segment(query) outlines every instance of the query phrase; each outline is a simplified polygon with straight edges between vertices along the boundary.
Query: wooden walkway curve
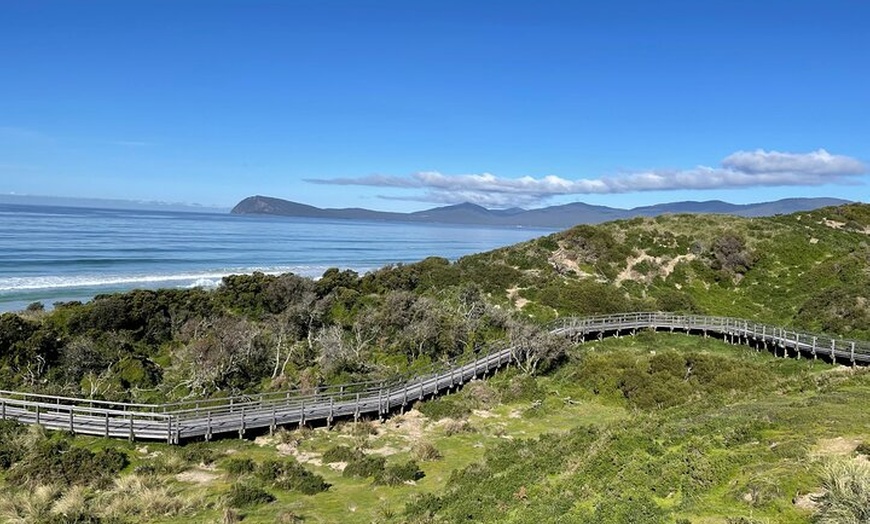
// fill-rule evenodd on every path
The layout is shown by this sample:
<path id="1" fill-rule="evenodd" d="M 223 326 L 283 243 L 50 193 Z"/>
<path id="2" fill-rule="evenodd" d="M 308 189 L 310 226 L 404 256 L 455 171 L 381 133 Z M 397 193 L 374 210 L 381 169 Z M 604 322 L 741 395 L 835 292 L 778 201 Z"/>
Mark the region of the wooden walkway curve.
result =
<path id="1" fill-rule="evenodd" d="M 237 432 L 241 437 L 249 430 L 317 422 L 330 424 L 336 418 L 382 417 L 415 401 L 447 391 L 513 363 L 515 356 L 512 347 L 477 356 L 474 360 L 452 365 L 433 373 L 417 376 L 407 381 L 358 383 L 319 388 L 314 392 L 291 391 L 247 396 L 156 405 L 112 402 L 34 394 L 0 390 L 0 418 L 83 434 L 134 439 L 161 440 L 176 444 L 184 440 Z M 551 325 L 551 333 L 568 337 L 578 342 L 652 329 L 719 337 L 731 342 L 766 348 L 784 356 L 822 358 L 854 365 L 870 363 L 870 342 L 834 338 L 829 336 L 802 332 L 736 318 L 646 312 L 562 319 Z"/>

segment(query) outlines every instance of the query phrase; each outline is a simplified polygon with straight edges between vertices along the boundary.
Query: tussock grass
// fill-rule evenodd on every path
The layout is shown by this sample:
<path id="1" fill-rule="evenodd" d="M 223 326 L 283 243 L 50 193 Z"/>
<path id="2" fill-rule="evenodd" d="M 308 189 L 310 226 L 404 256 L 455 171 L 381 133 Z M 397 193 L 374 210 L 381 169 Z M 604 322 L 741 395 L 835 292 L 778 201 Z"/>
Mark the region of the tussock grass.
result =
<path id="1" fill-rule="evenodd" d="M 822 484 L 826 492 L 817 500 L 819 507 L 815 521 L 819 524 L 865 524 L 870 522 L 870 464 L 864 461 L 840 459 L 826 463 L 822 470 Z"/>
<path id="2" fill-rule="evenodd" d="M 419 441 L 412 448 L 412 455 L 421 461 L 433 461 L 443 458 L 441 453 L 430 441 Z"/>
<path id="3" fill-rule="evenodd" d="M 41 485 L 30 491 L 4 491 L 0 496 L 0 521 L 10 524 L 36 524 L 47 521 L 51 515 L 51 509 L 61 493 L 58 487 L 51 485 Z"/>
<path id="4" fill-rule="evenodd" d="M 450 436 L 467 433 L 472 433 L 477 431 L 467 419 L 461 418 L 463 419 L 447 419 L 443 426 L 444 433 L 446 436 Z"/>
<path id="5" fill-rule="evenodd" d="M 182 494 L 179 488 L 167 483 L 165 479 L 154 475 L 142 475 L 134 473 L 116 478 L 112 488 L 101 494 L 102 513 L 108 517 L 118 519 L 134 517 L 145 521 L 159 517 L 180 515 L 194 508 L 204 506 L 201 496 Z"/>

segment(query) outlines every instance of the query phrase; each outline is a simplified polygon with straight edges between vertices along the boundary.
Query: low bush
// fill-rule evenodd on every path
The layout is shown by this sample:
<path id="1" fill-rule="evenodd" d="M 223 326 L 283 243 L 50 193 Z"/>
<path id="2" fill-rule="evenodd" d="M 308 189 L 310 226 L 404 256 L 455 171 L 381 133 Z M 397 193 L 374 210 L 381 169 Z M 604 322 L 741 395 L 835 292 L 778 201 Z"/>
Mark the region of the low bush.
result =
<path id="1" fill-rule="evenodd" d="M 432 420 L 436 421 L 446 418 L 458 418 L 466 416 L 470 414 L 472 410 L 469 406 L 459 400 L 455 397 L 443 397 L 425 402 L 419 403 L 415 406 L 421 413 Z"/>
<path id="2" fill-rule="evenodd" d="M 385 457 L 374 455 L 365 455 L 349 462 L 343 471 L 343 476 L 348 477 L 357 477 L 361 478 L 376 477 L 383 472 L 385 465 Z"/>
<path id="3" fill-rule="evenodd" d="M 343 462 L 350 462 L 360 458 L 363 454 L 363 453 L 348 446 L 340 445 L 329 447 L 322 455 L 322 461 L 326 463 Z"/>
<path id="4" fill-rule="evenodd" d="M 228 506 L 238 508 L 249 507 L 269 503 L 275 500 L 274 496 L 261 488 L 251 484 L 245 483 L 234 483 L 231 487 L 227 495 L 226 502 Z"/>
<path id="5" fill-rule="evenodd" d="M 256 468 L 256 464 L 251 458 L 240 458 L 234 457 L 226 460 L 221 463 L 221 467 L 230 475 L 239 476 L 253 472 Z"/>
<path id="6" fill-rule="evenodd" d="M 418 480 L 424 477 L 424 473 L 419 468 L 415 461 L 411 460 L 403 463 L 389 465 L 376 474 L 373 483 L 381 485 L 398 485 L 406 482 L 410 482 Z"/>
<path id="7" fill-rule="evenodd" d="M 294 491 L 309 495 L 325 491 L 331 486 L 321 476 L 310 472 L 292 458 L 282 460 L 267 460 L 258 466 L 255 473 L 258 478 L 278 488 Z"/>
<path id="8" fill-rule="evenodd" d="M 181 449 L 181 455 L 184 460 L 190 463 L 195 464 L 209 465 L 214 463 L 218 455 L 216 451 L 206 443 L 193 443 L 185 446 Z"/>
<path id="9" fill-rule="evenodd" d="M 36 441 L 10 469 L 9 478 L 14 482 L 21 482 L 32 484 L 60 483 L 66 485 L 91 485 L 104 483 L 128 464 L 128 458 L 126 454 L 115 449 L 108 448 L 93 452 L 84 448 L 72 446 L 70 437 L 56 435 L 51 438 Z"/>

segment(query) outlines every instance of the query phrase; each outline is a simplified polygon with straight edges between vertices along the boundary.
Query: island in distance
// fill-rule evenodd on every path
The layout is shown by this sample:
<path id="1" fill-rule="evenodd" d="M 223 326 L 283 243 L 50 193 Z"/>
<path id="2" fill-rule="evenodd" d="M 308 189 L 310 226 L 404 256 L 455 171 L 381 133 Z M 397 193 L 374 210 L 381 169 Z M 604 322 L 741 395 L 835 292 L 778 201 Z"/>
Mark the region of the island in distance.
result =
<path id="1" fill-rule="evenodd" d="M 325 209 L 277 198 L 257 195 L 245 198 L 231 210 L 231 214 L 248 215 L 270 215 L 313 218 L 398 221 L 403 222 L 496 226 L 531 227 L 564 229 L 578 224 L 595 224 L 613 220 L 681 213 L 704 213 L 727 214 L 745 217 L 757 217 L 806 211 L 849 203 L 845 200 L 833 198 L 792 198 L 769 202 L 739 205 L 716 200 L 700 202 L 688 201 L 625 209 L 591 205 L 579 202 L 530 210 L 518 208 L 492 210 L 470 203 L 447 206 L 409 213 L 383 212 L 359 208 Z"/>

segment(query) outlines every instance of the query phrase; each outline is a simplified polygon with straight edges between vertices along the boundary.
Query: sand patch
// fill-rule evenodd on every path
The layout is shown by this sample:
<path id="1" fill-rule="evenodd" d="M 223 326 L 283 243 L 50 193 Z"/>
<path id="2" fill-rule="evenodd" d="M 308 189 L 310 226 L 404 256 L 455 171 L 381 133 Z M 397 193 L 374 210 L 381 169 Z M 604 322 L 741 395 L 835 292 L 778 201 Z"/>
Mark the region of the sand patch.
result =
<path id="1" fill-rule="evenodd" d="M 530 302 L 526 299 L 519 296 L 520 287 L 515 286 L 507 290 L 507 295 L 509 300 L 514 304 L 516 308 L 521 309 Z"/>
<path id="2" fill-rule="evenodd" d="M 793 501 L 794 506 L 800 509 L 808 511 L 815 511 L 818 506 L 818 502 L 816 502 L 819 498 L 825 494 L 825 491 L 817 491 L 801 495 L 796 496 Z"/>
<path id="3" fill-rule="evenodd" d="M 548 260 L 551 265 L 558 273 L 563 274 L 573 273 L 577 276 L 582 278 L 593 277 L 594 275 L 584 271 L 580 268 L 578 264 L 564 247 L 560 246 L 559 249 L 552 253 L 548 259 Z"/>
<path id="4" fill-rule="evenodd" d="M 343 472 L 345 468 L 346 468 L 348 463 L 346 462 L 332 462 L 327 464 L 328 467 L 334 471 Z"/>
<path id="5" fill-rule="evenodd" d="M 861 439 L 839 437 L 831 439 L 820 439 L 817 444 L 814 450 L 814 454 L 818 456 L 847 456 L 852 454 L 861 443 Z"/>
<path id="6" fill-rule="evenodd" d="M 423 435 L 427 419 L 421 412 L 415 409 L 412 409 L 401 415 L 394 417 L 385 425 L 385 430 L 389 428 L 389 433 L 395 435 L 401 436 L 407 440 L 416 441 L 420 439 Z"/>
<path id="7" fill-rule="evenodd" d="M 207 484 L 217 479 L 221 475 L 199 468 L 197 468 L 178 473 L 175 477 L 178 481 L 199 484 Z"/>
<path id="8" fill-rule="evenodd" d="M 401 450 L 391 446 L 386 445 L 376 449 L 366 450 L 367 454 L 386 456 L 394 455 L 402 451 L 408 451 L 408 449 Z"/>
<path id="9" fill-rule="evenodd" d="M 472 414 L 480 418 L 486 419 L 496 417 L 498 417 L 498 415 L 488 410 L 474 409 L 476 410 L 472 410 Z"/>
<path id="10" fill-rule="evenodd" d="M 674 257 L 652 257 L 644 249 L 638 255 L 628 258 L 626 268 L 619 273 L 614 281 L 614 285 L 619 285 L 624 281 L 628 280 L 646 282 L 650 282 L 656 277 L 666 278 L 673 273 L 677 265 L 682 262 L 690 262 L 697 257 L 693 254 L 678 255 Z M 648 260 L 653 266 L 653 270 L 646 274 L 643 274 L 635 270 L 636 265 Z"/>

